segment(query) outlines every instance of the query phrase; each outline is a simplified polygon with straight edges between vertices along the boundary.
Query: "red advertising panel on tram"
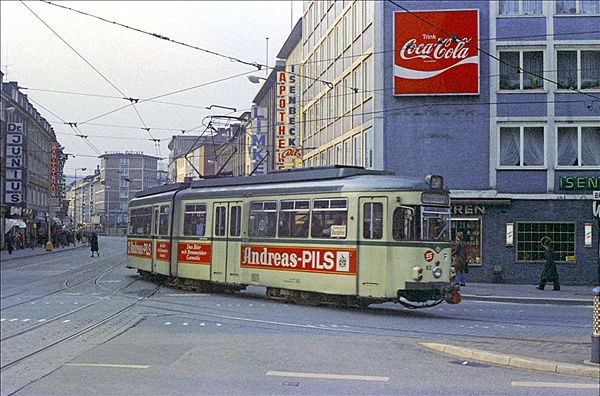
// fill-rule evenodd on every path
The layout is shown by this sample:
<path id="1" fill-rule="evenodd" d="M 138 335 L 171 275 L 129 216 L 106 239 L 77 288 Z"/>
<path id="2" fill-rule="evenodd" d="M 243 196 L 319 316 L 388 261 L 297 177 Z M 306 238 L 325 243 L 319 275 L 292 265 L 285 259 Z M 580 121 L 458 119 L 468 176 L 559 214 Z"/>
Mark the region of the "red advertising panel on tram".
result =
<path id="1" fill-rule="evenodd" d="M 186 264 L 210 264 L 211 260 L 211 247 L 210 243 L 178 243 L 178 262 Z"/>
<path id="2" fill-rule="evenodd" d="M 468 95 L 479 94 L 479 18 L 478 10 L 447 10 L 443 11 L 399 12 L 394 13 L 394 95 Z"/>
<path id="3" fill-rule="evenodd" d="M 248 245 L 242 245 L 241 250 L 241 261 L 240 266 L 243 268 L 250 268 L 324 273 L 331 274 L 352 275 L 356 275 L 356 249 L 323 248 L 301 247 L 283 247 Z"/>

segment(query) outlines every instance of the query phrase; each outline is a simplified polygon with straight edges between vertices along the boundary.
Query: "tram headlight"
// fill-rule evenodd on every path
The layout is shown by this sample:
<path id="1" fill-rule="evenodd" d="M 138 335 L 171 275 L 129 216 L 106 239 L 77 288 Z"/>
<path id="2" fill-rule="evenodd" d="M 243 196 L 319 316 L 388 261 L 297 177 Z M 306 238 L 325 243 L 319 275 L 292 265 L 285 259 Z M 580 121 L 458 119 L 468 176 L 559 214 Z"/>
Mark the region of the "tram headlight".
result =
<path id="1" fill-rule="evenodd" d="M 442 276 L 443 272 L 442 268 L 440 267 L 435 267 L 432 271 L 434 277 L 436 278 L 440 278 Z"/>

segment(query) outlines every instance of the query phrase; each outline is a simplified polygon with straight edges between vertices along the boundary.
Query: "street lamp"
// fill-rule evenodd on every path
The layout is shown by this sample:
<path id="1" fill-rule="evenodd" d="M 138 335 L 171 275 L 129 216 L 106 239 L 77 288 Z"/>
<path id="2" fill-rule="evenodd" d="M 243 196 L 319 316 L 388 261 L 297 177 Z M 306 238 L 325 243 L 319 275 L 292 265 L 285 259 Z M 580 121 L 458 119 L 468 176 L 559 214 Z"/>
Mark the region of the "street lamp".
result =
<path id="1" fill-rule="evenodd" d="M 83 168 L 76 168 L 75 171 L 74 191 L 74 214 L 75 228 L 78 229 L 77 206 L 77 190 L 78 192 L 77 183 L 77 171 L 80 170 L 84 171 L 88 168 L 84 167 L 81 167 Z"/>

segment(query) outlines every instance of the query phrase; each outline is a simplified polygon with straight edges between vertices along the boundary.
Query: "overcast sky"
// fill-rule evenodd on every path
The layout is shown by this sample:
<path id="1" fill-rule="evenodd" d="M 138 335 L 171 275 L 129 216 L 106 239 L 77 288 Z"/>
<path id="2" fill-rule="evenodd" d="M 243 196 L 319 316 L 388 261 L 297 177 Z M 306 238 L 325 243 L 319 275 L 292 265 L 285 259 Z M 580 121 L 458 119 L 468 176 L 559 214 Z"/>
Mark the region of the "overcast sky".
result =
<path id="1" fill-rule="evenodd" d="M 274 67 L 276 56 L 302 12 L 302 1 L 132 1 L 96 1 L 74 2 L 10 1 L 2 0 L 0 4 L 1 48 L 0 65 L 6 81 L 17 81 L 41 115 L 52 125 L 65 152 L 76 156 L 67 162 L 65 173 L 72 177 L 76 168 L 87 167 L 87 172 L 78 171 L 78 175 L 87 174 L 100 163 L 99 153 L 131 150 L 165 158 L 164 164 L 168 163 L 168 143 L 172 136 L 183 133 L 201 134 L 208 115 L 238 115 L 249 108 L 259 86 L 249 82 L 245 74 L 266 76 L 266 72 L 243 62 L 265 64 Z M 180 45 L 144 33 L 153 33 L 188 45 Z M 218 107 L 208 110 L 211 105 L 235 108 L 235 113 Z M 135 106 L 123 98 L 140 99 Z M 161 139 L 159 148 L 152 139 Z M 54 3 L 74 10 L 60 8 Z"/>

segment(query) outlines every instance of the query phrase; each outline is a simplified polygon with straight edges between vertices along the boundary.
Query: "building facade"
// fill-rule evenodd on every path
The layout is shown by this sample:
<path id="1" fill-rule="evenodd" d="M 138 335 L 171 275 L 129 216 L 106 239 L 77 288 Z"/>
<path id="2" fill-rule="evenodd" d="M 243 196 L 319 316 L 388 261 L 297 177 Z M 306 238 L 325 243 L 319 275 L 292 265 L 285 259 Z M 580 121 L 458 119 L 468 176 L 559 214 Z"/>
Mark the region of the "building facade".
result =
<path id="1" fill-rule="evenodd" d="M 303 17 L 301 80 L 304 166 L 346 164 L 393 171 L 403 175 L 422 178 L 429 174 L 443 174 L 453 196 L 453 235 L 462 230 L 467 237 L 471 280 L 483 282 L 537 283 L 543 264 L 542 237 L 552 238 L 562 283 L 589 284 L 599 282 L 599 209 L 592 192 L 600 190 L 600 37 L 600 5 L 598 1 L 503 0 L 499 1 L 414 1 L 392 2 L 346 1 L 306 1 Z"/>
<path id="2" fill-rule="evenodd" d="M 41 234 L 47 234 L 49 224 L 60 226 L 59 218 L 67 213 L 63 205 L 65 198 L 65 181 L 63 175 L 63 170 L 67 157 L 63 152 L 63 148 L 58 142 L 53 128 L 28 100 L 27 95 L 21 92 L 17 82 L 4 82 L 0 72 L 0 79 L 2 80 L 0 113 L 1 117 L 0 150 L 0 195 L 1 203 L 0 208 L 1 246 L 4 247 L 4 235 L 8 232 L 15 234 L 22 233 L 29 240 L 37 240 Z"/>

